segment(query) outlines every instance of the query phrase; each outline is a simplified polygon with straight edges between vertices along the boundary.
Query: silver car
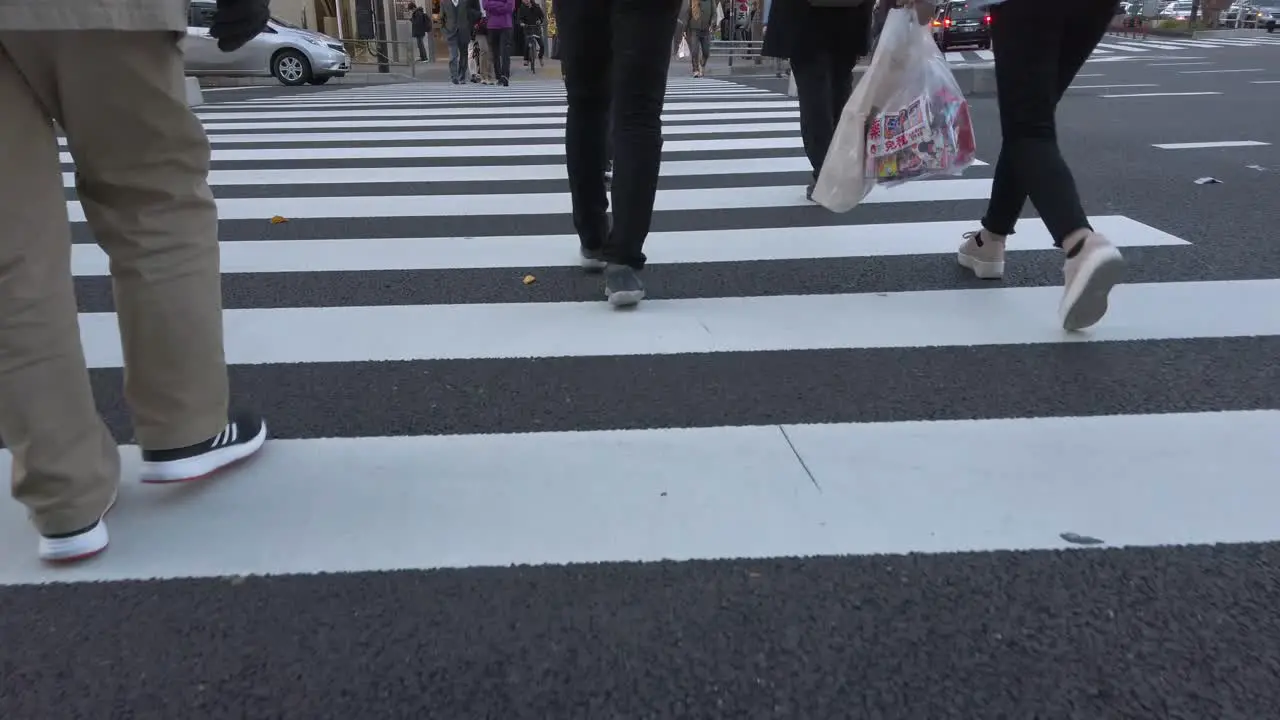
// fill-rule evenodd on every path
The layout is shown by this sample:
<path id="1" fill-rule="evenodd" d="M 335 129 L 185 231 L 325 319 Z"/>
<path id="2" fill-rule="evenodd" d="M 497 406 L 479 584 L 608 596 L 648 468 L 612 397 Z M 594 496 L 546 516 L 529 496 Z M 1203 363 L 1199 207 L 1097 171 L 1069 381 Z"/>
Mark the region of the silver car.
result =
<path id="1" fill-rule="evenodd" d="M 296 86 L 306 84 L 321 85 L 333 77 L 341 77 L 350 70 L 351 60 L 342 43 L 334 38 L 272 18 L 265 31 L 237 50 L 227 53 L 221 52 L 209 33 L 216 7 L 214 0 L 197 0 L 189 4 L 187 33 L 183 41 L 186 73 L 192 76 L 273 76 L 286 86 Z"/>

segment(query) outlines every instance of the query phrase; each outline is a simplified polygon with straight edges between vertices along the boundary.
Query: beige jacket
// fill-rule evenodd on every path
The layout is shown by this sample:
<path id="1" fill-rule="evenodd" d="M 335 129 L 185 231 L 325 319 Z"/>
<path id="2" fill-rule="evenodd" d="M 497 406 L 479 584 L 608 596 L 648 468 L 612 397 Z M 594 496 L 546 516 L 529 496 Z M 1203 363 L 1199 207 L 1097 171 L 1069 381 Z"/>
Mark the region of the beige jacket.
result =
<path id="1" fill-rule="evenodd" d="M 187 0 L 0 0 L 0 31 L 73 31 L 78 30 L 167 31 L 184 32 L 187 26 Z"/>

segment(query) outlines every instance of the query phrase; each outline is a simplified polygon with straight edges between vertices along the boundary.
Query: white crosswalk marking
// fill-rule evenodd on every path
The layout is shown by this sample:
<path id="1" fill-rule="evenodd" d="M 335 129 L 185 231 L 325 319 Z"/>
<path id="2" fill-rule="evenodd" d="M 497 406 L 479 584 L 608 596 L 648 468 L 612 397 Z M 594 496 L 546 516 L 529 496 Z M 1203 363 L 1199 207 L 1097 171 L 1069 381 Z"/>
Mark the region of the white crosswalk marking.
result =
<path id="1" fill-rule="evenodd" d="M 1217 38 L 1198 40 L 1151 36 L 1144 38 L 1108 34 L 1097 46 L 1088 62 L 1114 61 L 1136 59 L 1154 51 L 1163 53 L 1216 48 L 1245 48 L 1268 47 L 1280 45 L 1280 35 L 1260 33 L 1254 36 L 1234 38 Z M 944 54 L 950 63 L 971 63 L 990 62 L 994 56 L 991 50 L 953 49 Z"/>
<path id="2" fill-rule="evenodd" d="M 797 100 L 728 82 L 684 79 L 671 81 L 664 116 L 664 157 L 648 254 L 651 298 L 634 312 L 614 312 L 602 300 L 599 279 L 580 272 L 564 168 L 565 91 L 558 81 L 530 81 L 507 88 L 393 85 L 219 103 L 199 108 L 213 145 L 212 183 L 220 212 L 227 354 L 238 393 L 263 407 L 279 437 L 258 460 L 192 494 L 125 483 L 112 518 L 113 549 L 99 562 L 55 572 L 36 564 L 30 526 L 15 502 L 0 507 L 0 584 L 600 561 L 1058 548 L 1063 529 L 1081 530 L 1117 546 L 1274 540 L 1280 412 L 1214 408 L 1199 380 L 1216 355 L 1280 333 L 1280 280 L 1134 282 L 1116 289 L 1111 315 L 1090 332 L 1068 336 L 1056 323 L 1060 263 L 1043 222 L 1026 218 L 1009 242 L 1010 266 L 1025 274 L 1006 283 L 977 283 L 954 269 L 954 250 L 984 211 L 993 168 L 982 162 L 964 176 L 876 189 L 856 211 L 837 217 L 805 200 L 809 169 L 799 137 Z M 71 165 L 64 165 L 85 351 L 114 430 L 129 434 L 117 390 L 123 364 L 104 254 L 90 240 Z M 1091 222 L 1120 246 L 1175 261 L 1190 243 L 1130 217 L 1102 214 Z M 136 448 L 124 448 L 125 472 L 138 471 Z"/>

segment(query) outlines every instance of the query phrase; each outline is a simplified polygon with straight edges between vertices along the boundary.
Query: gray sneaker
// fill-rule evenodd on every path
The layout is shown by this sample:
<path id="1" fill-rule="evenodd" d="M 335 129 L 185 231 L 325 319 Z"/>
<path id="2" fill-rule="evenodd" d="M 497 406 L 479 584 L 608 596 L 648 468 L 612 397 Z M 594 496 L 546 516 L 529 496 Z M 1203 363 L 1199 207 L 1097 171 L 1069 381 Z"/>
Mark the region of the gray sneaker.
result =
<path id="1" fill-rule="evenodd" d="M 599 272 L 604 270 L 607 265 L 601 249 L 596 249 L 580 248 L 580 258 L 579 263 L 582 268 L 588 272 Z"/>
<path id="2" fill-rule="evenodd" d="M 645 289 L 636 271 L 631 267 L 624 265 L 609 264 L 605 271 L 605 294 L 609 303 L 616 307 L 628 307 L 637 305 L 645 296 Z"/>

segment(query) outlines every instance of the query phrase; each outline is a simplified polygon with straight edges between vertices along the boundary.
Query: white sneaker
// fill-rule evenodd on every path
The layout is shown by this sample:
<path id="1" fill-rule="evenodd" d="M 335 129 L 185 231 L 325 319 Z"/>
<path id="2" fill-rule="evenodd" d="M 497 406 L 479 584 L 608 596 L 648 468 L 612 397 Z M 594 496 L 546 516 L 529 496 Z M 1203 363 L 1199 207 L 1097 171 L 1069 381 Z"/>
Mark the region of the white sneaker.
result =
<path id="1" fill-rule="evenodd" d="M 1004 273 L 1005 265 L 1006 238 L 982 229 L 963 233 L 964 242 L 958 252 L 957 260 L 960 265 L 970 270 L 980 279 L 1001 279 Z"/>
<path id="2" fill-rule="evenodd" d="M 1058 311 L 1064 330 L 1077 331 L 1090 327 L 1100 321 L 1108 309 L 1108 296 L 1113 287 L 1121 281 L 1125 262 L 1119 251 L 1101 234 L 1088 230 L 1081 239 L 1069 238 L 1063 245 L 1064 249 L 1074 249 L 1078 244 L 1083 243 L 1078 252 L 1064 261 L 1064 292 Z"/>
<path id="3" fill-rule="evenodd" d="M 105 550 L 109 543 L 109 536 L 104 518 L 116 501 L 116 495 L 112 499 L 95 524 L 70 534 L 39 537 L 38 556 L 43 561 L 53 563 L 68 563 L 93 557 Z"/>

